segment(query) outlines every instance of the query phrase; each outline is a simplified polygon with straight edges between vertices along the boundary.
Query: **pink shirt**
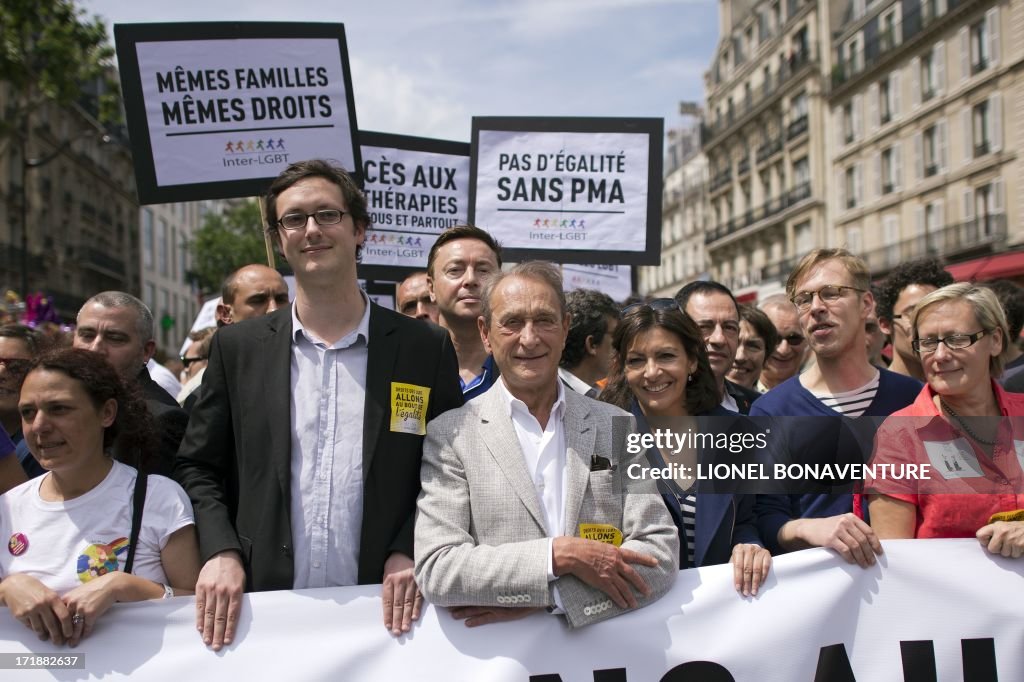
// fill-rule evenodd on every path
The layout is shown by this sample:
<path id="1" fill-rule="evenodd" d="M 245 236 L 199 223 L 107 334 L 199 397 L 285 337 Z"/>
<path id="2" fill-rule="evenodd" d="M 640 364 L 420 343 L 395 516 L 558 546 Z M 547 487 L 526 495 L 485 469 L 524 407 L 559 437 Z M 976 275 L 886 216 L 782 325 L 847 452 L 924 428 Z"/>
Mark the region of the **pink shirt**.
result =
<path id="1" fill-rule="evenodd" d="M 933 389 L 926 384 L 913 404 L 889 416 L 877 432 L 872 464 L 928 464 L 931 468 L 928 477 L 897 480 L 868 475 L 865 482 L 865 493 L 881 494 L 913 504 L 917 510 L 914 538 L 945 538 L 974 537 L 977 530 L 987 524 L 991 515 L 997 512 L 1024 509 L 1024 394 L 1006 393 L 998 383 L 991 382 L 1002 417 L 992 455 L 988 455 L 951 420 L 947 420 L 935 406 Z"/>

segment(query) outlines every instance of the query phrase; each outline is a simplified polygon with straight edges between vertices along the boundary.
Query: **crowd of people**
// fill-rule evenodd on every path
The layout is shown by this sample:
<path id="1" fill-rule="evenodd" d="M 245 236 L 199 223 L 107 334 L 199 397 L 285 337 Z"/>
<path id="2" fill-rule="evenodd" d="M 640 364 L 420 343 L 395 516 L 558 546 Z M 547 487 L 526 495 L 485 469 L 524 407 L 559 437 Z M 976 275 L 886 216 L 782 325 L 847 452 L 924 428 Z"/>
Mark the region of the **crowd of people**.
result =
<path id="1" fill-rule="evenodd" d="M 679 569 L 730 563 L 735 590 L 745 598 L 759 594 L 778 554 L 810 547 L 828 547 L 850 563 L 873 566 L 886 538 L 976 537 L 986 552 L 1016 559 L 1024 554 L 1024 474 L 1016 443 L 1024 439 L 1024 397 L 1012 391 L 1024 377 L 1024 356 L 1016 346 L 1024 320 L 1024 290 L 1011 283 L 956 284 L 936 261 L 905 263 L 874 285 L 863 259 L 843 249 L 814 249 L 791 272 L 784 293 L 742 306 L 728 288 L 714 281 L 691 282 L 671 298 L 617 302 L 594 290 L 564 292 L 558 266 L 534 260 L 503 269 L 499 242 L 479 226 L 461 225 L 442 232 L 430 251 L 426 267 L 397 286 L 397 313 L 373 304 L 358 285 L 356 270 L 369 222 L 366 200 L 350 176 L 325 161 L 294 163 L 271 184 L 266 198 L 267 232 L 296 275 L 293 302 L 281 274 L 263 265 L 247 265 L 225 279 L 215 328 L 192 333 L 176 376 L 156 364 L 153 315 L 140 300 L 124 292 L 99 292 L 82 306 L 69 344 L 48 341 L 36 330 L 11 323 L 0 328 L 0 524 L 9 549 L 0 555 L 0 604 L 43 639 L 76 645 L 114 603 L 194 594 L 196 626 L 204 643 L 216 650 L 235 642 L 244 591 L 381 584 L 381 622 L 396 636 L 410 631 L 426 600 L 472 627 L 547 611 L 577 628 L 638 608 L 668 592 Z M 871 462 L 933 464 L 932 480 L 858 481 L 806 490 L 725 491 L 707 488 L 695 476 L 635 477 L 638 468 L 691 470 L 711 454 L 704 446 L 632 448 L 631 435 L 749 429 L 756 418 L 775 418 L 774 453 L 829 462 L 846 456 L 850 419 L 873 418 Z"/>

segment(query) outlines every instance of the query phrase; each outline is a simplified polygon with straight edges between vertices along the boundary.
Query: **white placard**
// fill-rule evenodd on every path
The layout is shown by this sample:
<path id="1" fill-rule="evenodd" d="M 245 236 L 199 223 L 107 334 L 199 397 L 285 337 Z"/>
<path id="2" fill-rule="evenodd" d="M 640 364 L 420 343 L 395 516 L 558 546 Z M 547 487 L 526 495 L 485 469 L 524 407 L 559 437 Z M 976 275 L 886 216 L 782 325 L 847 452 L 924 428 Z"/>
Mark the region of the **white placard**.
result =
<path id="1" fill-rule="evenodd" d="M 338 40 L 289 38 L 139 42 L 136 46 L 147 121 L 158 186 L 167 186 L 272 177 L 294 161 L 311 158 L 333 158 L 352 171 L 354 160 L 341 59 Z"/>
<path id="2" fill-rule="evenodd" d="M 595 250 L 643 252 L 646 248 L 645 234 L 648 215 L 648 182 L 650 135 L 638 133 L 581 133 L 480 130 L 477 146 L 477 169 L 474 222 L 491 232 L 505 247 L 524 249 Z"/>
<path id="3" fill-rule="evenodd" d="M 429 251 L 439 233 L 451 227 L 466 223 L 468 210 L 469 156 L 368 145 L 363 144 L 362 153 L 366 196 L 371 217 L 372 228 L 368 230 L 363 248 L 362 265 L 378 265 L 425 269 Z"/>
<path id="4" fill-rule="evenodd" d="M 603 292 L 617 302 L 625 301 L 632 294 L 631 267 L 626 265 L 581 265 L 567 264 L 562 266 L 563 282 L 563 289 L 568 292 L 577 289 L 591 289 Z"/>

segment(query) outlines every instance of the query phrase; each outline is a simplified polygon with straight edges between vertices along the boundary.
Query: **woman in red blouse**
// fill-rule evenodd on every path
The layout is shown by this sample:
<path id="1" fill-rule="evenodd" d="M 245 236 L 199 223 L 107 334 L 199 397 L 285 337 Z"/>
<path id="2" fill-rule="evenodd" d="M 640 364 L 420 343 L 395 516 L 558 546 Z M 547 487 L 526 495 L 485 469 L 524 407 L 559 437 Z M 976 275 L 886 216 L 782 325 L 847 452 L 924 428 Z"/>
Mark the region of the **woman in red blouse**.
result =
<path id="1" fill-rule="evenodd" d="M 930 293 L 917 304 L 912 322 L 913 349 L 920 355 L 927 383 L 914 403 L 890 416 L 878 431 L 872 464 L 927 464 L 929 473 L 910 480 L 884 477 L 876 467 L 866 482 L 871 524 L 880 538 L 952 538 L 975 537 L 992 553 L 1017 558 L 1024 555 L 1024 520 L 1014 520 L 1013 512 L 1024 509 L 1024 395 L 1006 393 L 994 379 L 1002 373 L 1002 354 L 1008 341 L 1007 320 L 995 296 L 990 290 L 961 282 Z"/>

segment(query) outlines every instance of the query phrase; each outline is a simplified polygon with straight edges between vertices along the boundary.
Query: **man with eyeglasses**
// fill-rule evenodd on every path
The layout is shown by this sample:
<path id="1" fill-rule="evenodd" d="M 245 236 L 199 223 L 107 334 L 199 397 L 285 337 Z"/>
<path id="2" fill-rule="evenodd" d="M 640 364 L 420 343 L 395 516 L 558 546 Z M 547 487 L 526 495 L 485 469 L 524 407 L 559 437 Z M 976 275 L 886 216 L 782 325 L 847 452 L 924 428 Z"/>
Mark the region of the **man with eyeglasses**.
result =
<path id="1" fill-rule="evenodd" d="M 953 282 L 953 278 L 941 265 L 937 259 L 924 259 L 900 264 L 891 271 L 880 288 L 877 303 L 878 326 L 891 339 L 893 354 L 888 370 L 923 381 L 924 374 L 919 355 L 910 347 L 913 334 L 911 323 L 915 305 L 926 295 Z"/>
<path id="2" fill-rule="evenodd" d="M 869 272 L 863 260 L 844 249 L 816 249 L 803 258 L 787 280 L 787 292 L 799 315 L 800 323 L 816 361 L 809 369 L 772 389 L 753 404 L 751 416 L 787 417 L 771 437 L 785 462 L 864 461 L 865 425 L 836 419 L 837 414 L 846 417 L 883 417 L 912 403 L 923 386 L 919 381 L 870 365 L 867 355 L 865 323 L 874 308 Z M 789 488 L 800 493 L 758 496 L 756 507 L 760 534 L 773 554 L 816 546 L 831 547 L 847 561 L 866 567 L 872 565 L 882 548 L 873 530 L 853 512 L 853 498 L 844 485 L 837 485 L 832 492 L 808 492 L 798 483 Z"/>
<path id="3" fill-rule="evenodd" d="M 674 296 L 682 310 L 694 320 L 705 341 L 709 362 L 718 386 L 722 408 L 747 415 L 753 402 L 759 396 L 757 392 L 727 380 L 726 376 L 732 368 L 739 343 L 740 327 L 739 306 L 731 291 L 722 284 L 712 281 L 695 281 L 684 286 Z"/>
<path id="4" fill-rule="evenodd" d="M 267 231 L 295 273 L 295 302 L 270 314 L 223 327 L 214 336 L 204 380 L 178 460 L 176 475 L 193 502 L 203 564 L 196 588 L 196 623 L 205 643 L 217 651 L 235 638 L 242 592 L 383 583 L 383 623 L 394 635 L 409 631 L 423 601 L 413 577 L 413 526 L 426 422 L 462 402 L 454 353 L 448 333 L 373 304 L 358 285 L 356 267 L 370 220 L 365 197 L 347 172 L 322 160 L 293 163 L 271 183 L 266 199 Z"/>
<path id="5" fill-rule="evenodd" d="M 199 394 L 198 389 L 200 388 L 208 361 L 210 347 L 212 343 L 212 338 L 217 329 L 216 327 L 208 327 L 189 333 L 188 337 L 191 342 L 185 350 L 180 359 L 184 366 L 181 379 L 184 386 L 176 397 L 179 404 L 190 413 Z"/>
<path id="6" fill-rule="evenodd" d="M 765 298 L 760 303 L 760 307 L 774 324 L 781 340 L 774 351 L 767 357 L 758 383 L 756 387 L 759 392 L 764 393 L 799 373 L 803 368 L 809 353 L 809 347 L 803 334 L 796 308 L 785 294 L 776 294 Z"/>

